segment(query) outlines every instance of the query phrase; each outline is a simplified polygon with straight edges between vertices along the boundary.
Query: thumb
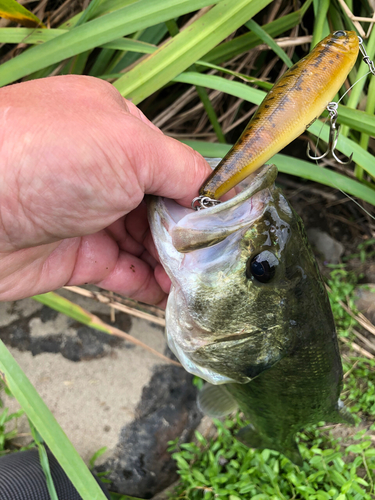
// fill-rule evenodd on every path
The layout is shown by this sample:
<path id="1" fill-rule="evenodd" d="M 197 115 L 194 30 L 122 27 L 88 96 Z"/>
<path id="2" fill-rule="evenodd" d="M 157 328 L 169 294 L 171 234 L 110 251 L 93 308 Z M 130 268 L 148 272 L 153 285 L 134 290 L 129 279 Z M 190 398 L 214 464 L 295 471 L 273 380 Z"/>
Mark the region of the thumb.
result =
<path id="1" fill-rule="evenodd" d="M 174 199 L 184 206 L 190 207 L 192 199 L 198 195 L 198 191 L 201 185 L 211 172 L 211 168 L 201 155 L 189 147 L 172 138 L 165 135 L 138 120 L 138 126 L 142 128 L 142 132 L 133 135 L 135 141 L 141 139 L 141 143 L 136 147 L 137 153 L 134 163 L 143 163 L 136 169 L 140 185 L 144 193 L 156 195 Z"/>

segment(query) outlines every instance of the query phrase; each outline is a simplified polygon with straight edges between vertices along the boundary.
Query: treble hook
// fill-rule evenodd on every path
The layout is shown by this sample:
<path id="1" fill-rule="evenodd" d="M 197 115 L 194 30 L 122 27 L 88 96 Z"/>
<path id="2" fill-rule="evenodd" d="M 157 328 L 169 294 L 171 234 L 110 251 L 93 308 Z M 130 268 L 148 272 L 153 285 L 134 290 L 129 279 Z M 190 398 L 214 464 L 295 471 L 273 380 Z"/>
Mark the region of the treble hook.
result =
<path id="1" fill-rule="evenodd" d="M 339 159 L 335 152 L 337 144 L 339 133 L 339 128 L 341 127 L 336 127 L 337 115 L 338 103 L 334 102 L 331 102 L 326 106 L 330 116 L 330 127 L 329 136 L 328 147 L 325 153 L 320 156 L 312 156 L 310 152 L 310 146 L 308 142 L 307 149 L 307 155 L 310 159 L 315 160 L 320 160 L 325 157 L 330 153 L 337 162 L 344 165 L 349 163 L 352 161 L 353 153 L 349 156 L 347 161 L 343 161 Z"/>

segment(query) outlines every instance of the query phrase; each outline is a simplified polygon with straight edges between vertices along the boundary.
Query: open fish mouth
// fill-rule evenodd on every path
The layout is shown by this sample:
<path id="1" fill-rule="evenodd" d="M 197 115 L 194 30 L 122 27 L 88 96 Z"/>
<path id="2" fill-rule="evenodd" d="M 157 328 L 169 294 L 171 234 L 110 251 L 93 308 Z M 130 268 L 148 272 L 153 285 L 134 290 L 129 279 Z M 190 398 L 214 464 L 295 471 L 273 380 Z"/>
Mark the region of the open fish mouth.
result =
<path id="1" fill-rule="evenodd" d="M 186 370 L 214 384 L 233 382 L 245 383 L 258 374 L 256 368 L 250 376 L 239 373 L 238 369 L 221 369 L 223 353 L 247 344 L 246 352 L 253 351 L 254 358 L 252 364 L 262 370 L 280 360 L 280 350 L 277 346 L 273 349 L 267 340 L 267 336 L 257 325 L 235 325 L 231 328 L 215 326 L 215 307 L 220 307 L 220 301 L 225 299 L 233 280 L 242 278 L 243 271 L 239 265 L 243 236 L 264 213 L 272 196 L 274 182 L 277 175 L 277 168 L 273 165 L 266 165 L 246 181 L 247 186 L 234 197 L 213 207 L 198 211 L 183 207 L 170 199 L 150 197 L 148 201 L 150 226 L 161 261 L 172 282 L 172 286 L 166 311 L 167 337 L 169 346 Z M 209 306 L 210 300 L 216 304 L 212 307 Z M 207 363 L 206 352 L 210 359 Z"/>

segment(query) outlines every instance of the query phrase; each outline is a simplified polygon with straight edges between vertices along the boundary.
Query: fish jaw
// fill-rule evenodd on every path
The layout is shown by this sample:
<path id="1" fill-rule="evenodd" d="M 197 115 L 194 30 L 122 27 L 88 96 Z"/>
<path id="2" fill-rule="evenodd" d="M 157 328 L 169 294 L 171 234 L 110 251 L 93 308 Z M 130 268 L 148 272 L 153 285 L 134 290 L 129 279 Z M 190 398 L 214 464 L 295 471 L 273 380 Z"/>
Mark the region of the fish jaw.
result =
<path id="1" fill-rule="evenodd" d="M 245 191 L 234 198 L 215 207 L 196 212 L 179 206 L 170 200 L 152 197 L 149 201 L 149 218 L 151 230 L 160 259 L 173 284 L 166 310 L 167 336 L 168 344 L 187 370 L 213 384 L 235 382 L 243 384 L 248 382 L 272 366 L 285 356 L 295 339 L 297 322 L 288 316 L 288 305 L 285 300 L 285 289 L 294 286 L 295 281 L 304 278 L 298 266 L 291 278 L 284 282 L 284 253 L 288 251 L 288 242 L 291 238 L 290 224 L 294 219 L 294 214 L 281 194 L 271 185 L 254 194 L 253 180 L 248 189 L 252 196 L 246 197 Z M 274 258 L 280 262 L 276 282 L 269 285 L 257 282 L 246 274 L 251 256 L 260 255 L 263 251 L 274 254 Z M 205 245 L 189 247 L 186 253 L 179 252 L 174 246 L 174 235 L 179 231 L 186 232 L 185 237 L 192 229 L 195 240 L 199 242 L 199 232 L 196 228 L 201 228 Z M 212 247 L 209 238 L 210 224 L 214 241 Z M 257 175 L 263 177 L 268 173 L 263 170 Z M 292 298 L 290 304 L 297 308 L 296 301 Z M 292 258 L 289 267 L 295 266 Z M 215 241 L 219 232 L 221 240 Z"/>

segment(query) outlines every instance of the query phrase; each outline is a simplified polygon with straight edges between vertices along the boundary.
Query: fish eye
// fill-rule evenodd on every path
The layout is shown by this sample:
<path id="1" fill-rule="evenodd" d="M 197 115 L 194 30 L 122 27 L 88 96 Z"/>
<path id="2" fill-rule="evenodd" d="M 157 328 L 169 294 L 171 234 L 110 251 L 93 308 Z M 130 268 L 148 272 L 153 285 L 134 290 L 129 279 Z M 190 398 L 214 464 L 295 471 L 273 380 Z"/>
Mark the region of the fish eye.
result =
<path id="1" fill-rule="evenodd" d="M 248 259 L 246 267 L 246 275 L 249 280 L 252 276 L 258 281 L 262 283 L 267 283 L 272 280 L 275 275 L 277 264 L 278 266 L 278 259 L 272 252 L 268 251 L 263 251 L 258 254 Z"/>
<path id="2" fill-rule="evenodd" d="M 333 34 L 338 37 L 342 36 L 346 36 L 346 32 L 341 30 L 334 32 Z"/>

